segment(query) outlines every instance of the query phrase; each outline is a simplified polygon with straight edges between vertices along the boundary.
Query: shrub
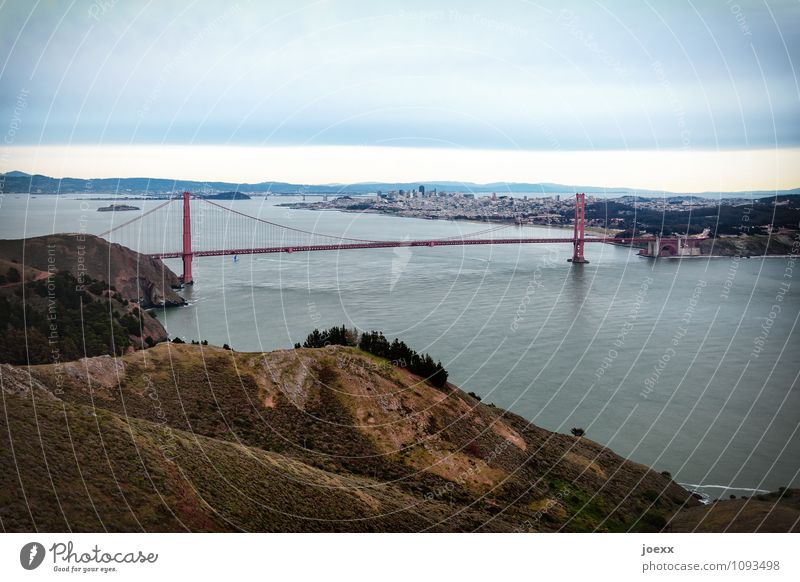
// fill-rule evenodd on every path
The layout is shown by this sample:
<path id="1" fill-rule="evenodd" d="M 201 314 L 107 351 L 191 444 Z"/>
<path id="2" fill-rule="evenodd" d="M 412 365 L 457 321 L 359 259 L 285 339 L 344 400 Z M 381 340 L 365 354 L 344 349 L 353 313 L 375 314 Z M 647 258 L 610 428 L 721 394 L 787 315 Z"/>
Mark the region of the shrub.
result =
<path id="1" fill-rule="evenodd" d="M 362 334 L 358 343 L 359 348 L 376 356 L 389 359 L 396 365 L 407 369 L 417 375 L 425 378 L 434 386 L 440 388 L 446 384 L 448 377 L 448 373 L 439 362 L 434 362 L 429 354 L 419 354 L 397 338 L 390 344 L 383 334 L 377 331 Z"/>
<path id="2" fill-rule="evenodd" d="M 643 493 L 643 497 L 648 501 L 652 503 L 656 502 L 659 498 L 659 496 L 658 492 L 650 489 L 648 490 L 647 490 Z"/>
<path id="3" fill-rule="evenodd" d="M 337 376 L 336 372 L 331 365 L 325 362 L 320 365 L 317 371 L 317 378 L 318 382 L 326 386 L 328 386 L 336 380 Z"/>
<path id="4" fill-rule="evenodd" d="M 642 517 L 641 520 L 641 524 L 648 526 L 658 532 L 662 530 L 666 527 L 667 523 L 666 519 L 659 513 L 651 511 L 647 511 Z"/>
<path id="5" fill-rule="evenodd" d="M 577 437 L 583 437 L 585 434 L 585 430 L 582 428 L 579 428 L 575 427 L 571 429 L 571 434 Z"/>
<path id="6" fill-rule="evenodd" d="M 7 272 L 6 279 L 8 283 L 17 283 L 21 281 L 21 276 L 19 270 L 14 267 L 10 267 Z"/>
<path id="7" fill-rule="evenodd" d="M 327 330 L 322 331 L 315 329 L 308 336 L 302 347 L 309 348 L 321 348 L 330 345 L 356 346 L 358 343 L 358 332 L 355 330 L 349 330 L 343 325 L 339 327 L 335 326 Z"/>

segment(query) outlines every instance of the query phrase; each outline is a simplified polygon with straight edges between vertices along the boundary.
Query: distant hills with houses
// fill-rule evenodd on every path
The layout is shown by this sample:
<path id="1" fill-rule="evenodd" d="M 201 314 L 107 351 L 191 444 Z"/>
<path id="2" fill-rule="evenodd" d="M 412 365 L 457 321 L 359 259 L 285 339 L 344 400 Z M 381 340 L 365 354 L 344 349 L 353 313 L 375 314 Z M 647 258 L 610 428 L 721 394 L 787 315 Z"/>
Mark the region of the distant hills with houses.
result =
<path id="1" fill-rule="evenodd" d="M 409 190 L 418 189 L 421 184 L 428 190 L 503 194 L 569 194 L 579 191 L 599 197 L 644 196 L 655 197 L 695 196 L 706 198 L 757 198 L 800 194 L 800 188 L 772 191 L 723 192 L 701 192 L 689 194 L 679 194 L 656 190 L 646 190 L 623 187 L 607 188 L 582 185 L 570 185 L 550 183 L 517 183 L 497 182 L 482 184 L 455 181 L 395 182 L 366 182 L 351 184 L 296 184 L 284 182 L 266 181 L 255 183 L 240 183 L 140 177 L 87 179 L 66 177 L 58 178 L 37 174 L 33 175 L 18 171 L 11 171 L 0 175 L 0 192 L 14 194 L 95 194 L 150 195 L 156 196 L 184 190 L 210 194 L 233 192 L 282 195 L 312 194 L 320 195 L 369 194 L 378 191 Z"/>

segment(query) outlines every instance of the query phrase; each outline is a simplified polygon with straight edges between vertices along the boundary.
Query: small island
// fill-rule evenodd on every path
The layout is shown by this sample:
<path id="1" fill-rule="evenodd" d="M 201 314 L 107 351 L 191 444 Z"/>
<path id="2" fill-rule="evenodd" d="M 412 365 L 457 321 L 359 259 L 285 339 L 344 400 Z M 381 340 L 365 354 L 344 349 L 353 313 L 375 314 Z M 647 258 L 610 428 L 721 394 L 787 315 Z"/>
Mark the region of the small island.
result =
<path id="1" fill-rule="evenodd" d="M 123 204 L 111 204 L 111 205 L 103 207 L 97 209 L 98 212 L 106 212 L 129 211 L 137 211 L 141 209 L 135 206 Z"/>
<path id="2" fill-rule="evenodd" d="M 203 195 L 202 198 L 209 200 L 250 200 L 251 197 L 241 192 L 229 191 L 215 194 Z"/>

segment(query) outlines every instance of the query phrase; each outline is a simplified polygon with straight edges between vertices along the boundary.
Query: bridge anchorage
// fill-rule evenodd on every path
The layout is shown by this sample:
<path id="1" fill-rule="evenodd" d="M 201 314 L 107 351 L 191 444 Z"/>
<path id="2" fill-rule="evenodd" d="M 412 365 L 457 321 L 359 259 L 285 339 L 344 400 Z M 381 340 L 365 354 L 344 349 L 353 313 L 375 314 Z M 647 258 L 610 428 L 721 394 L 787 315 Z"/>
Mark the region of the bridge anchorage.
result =
<path id="1" fill-rule="evenodd" d="M 193 258 L 207 256 L 243 255 L 408 247 L 430 247 L 499 244 L 573 244 L 572 258 L 568 259 L 574 266 L 589 263 L 584 254 L 585 244 L 592 243 L 625 245 L 644 244 L 638 255 L 645 257 L 675 257 L 699 255 L 701 238 L 677 237 L 636 237 L 618 238 L 603 236 L 585 236 L 585 194 L 576 193 L 573 237 L 545 238 L 523 236 L 525 226 L 501 224 L 470 234 L 434 239 L 412 240 L 379 240 L 352 238 L 323 234 L 280 224 L 249 215 L 211 200 L 193 196 L 185 191 L 180 198 L 171 198 L 134 218 L 118 225 L 100 235 L 154 258 L 182 260 L 183 270 L 180 279 L 182 285 L 192 285 L 194 281 L 192 270 Z M 497 234 L 512 228 L 514 236 L 502 237 Z"/>

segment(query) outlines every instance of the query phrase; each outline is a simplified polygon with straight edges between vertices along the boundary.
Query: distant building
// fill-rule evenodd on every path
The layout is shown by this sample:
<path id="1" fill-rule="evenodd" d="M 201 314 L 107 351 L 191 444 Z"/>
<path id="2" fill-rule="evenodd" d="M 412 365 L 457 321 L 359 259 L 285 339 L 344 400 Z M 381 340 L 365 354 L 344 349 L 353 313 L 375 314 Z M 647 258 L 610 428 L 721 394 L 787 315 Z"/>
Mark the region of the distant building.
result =
<path id="1" fill-rule="evenodd" d="M 425 187 L 424 185 L 420 185 L 418 189 L 420 196 L 424 197 L 425 195 Z"/>

